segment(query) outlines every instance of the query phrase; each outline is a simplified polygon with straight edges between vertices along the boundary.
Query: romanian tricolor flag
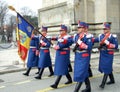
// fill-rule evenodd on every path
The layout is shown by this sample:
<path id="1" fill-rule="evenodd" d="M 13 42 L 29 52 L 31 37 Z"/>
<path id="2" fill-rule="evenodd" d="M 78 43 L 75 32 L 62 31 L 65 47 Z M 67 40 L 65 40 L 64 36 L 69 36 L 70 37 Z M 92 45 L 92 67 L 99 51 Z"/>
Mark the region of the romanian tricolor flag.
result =
<path id="1" fill-rule="evenodd" d="M 17 35 L 18 49 L 18 54 L 19 54 L 21 59 L 24 61 L 26 60 L 27 54 L 29 48 L 31 37 L 32 32 L 34 28 L 29 22 L 28 24 L 28 21 L 23 18 L 18 12 L 17 15 L 17 24 L 18 22 L 17 27 Z"/>

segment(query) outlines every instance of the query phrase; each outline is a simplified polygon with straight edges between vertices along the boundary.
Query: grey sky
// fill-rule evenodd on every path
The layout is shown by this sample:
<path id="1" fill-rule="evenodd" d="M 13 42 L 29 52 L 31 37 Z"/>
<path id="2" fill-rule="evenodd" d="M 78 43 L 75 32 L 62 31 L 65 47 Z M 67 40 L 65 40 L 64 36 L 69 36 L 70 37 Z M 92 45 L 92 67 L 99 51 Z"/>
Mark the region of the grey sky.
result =
<path id="1" fill-rule="evenodd" d="M 33 11 L 37 13 L 38 9 L 42 6 L 41 5 L 42 0 L 3 0 L 4 1 L 9 5 L 11 5 L 19 12 L 22 7 L 28 7 Z M 14 13 L 12 12 L 10 11 L 10 13 Z M 0 1 L 1 1 L 1 0 L 0 0 Z"/>

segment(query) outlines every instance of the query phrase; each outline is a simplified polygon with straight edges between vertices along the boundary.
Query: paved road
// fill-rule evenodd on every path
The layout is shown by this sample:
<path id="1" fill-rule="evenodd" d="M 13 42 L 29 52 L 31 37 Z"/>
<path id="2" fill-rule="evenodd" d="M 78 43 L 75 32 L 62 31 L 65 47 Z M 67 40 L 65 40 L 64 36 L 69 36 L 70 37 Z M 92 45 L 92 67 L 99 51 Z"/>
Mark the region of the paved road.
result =
<path id="1" fill-rule="evenodd" d="M 46 77 L 50 74 L 49 73 L 48 69 L 46 69 L 42 77 L 42 80 L 37 80 L 33 78 L 37 75 L 34 73 L 38 70 L 37 69 L 33 69 L 30 73 L 30 76 L 27 77 L 22 75 L 23 72 L 26 72 L 24 71 L 16 72 L 12 73 L 8 73 L 0 75 L 0 92 L 73 92 L 75 85 L 75 83 L 73 83 L 69 85 L 67 85 L 63 84 L 67 81 L 65 77 L 64 76 L 60 82 L 59 87 L 58 89 L 53 89 L 49 87 L 50 85 L 54 83 L 54 79 L 57 77 Z M 114 59 L 114 72 L 116 83 L 113 85 L 109 85 L 111 86 L 106 85 L 104 90 L 103 90 L 99 88 L 99 84 L 101 83 L 102 77 L 104 75 L 100 74 L 97 70 L 98 66 L 98 59 L 96 58 L 97 59 L 92 59 L 91 61 L 92 69 L 94 76 L 91 78 L 90 79 L 92 88 L 92 92 L 120 92 L 120 63 L 119 59 L 120 61 L 120 56 L 118 55 L 116 55 Z M 85 88 L 85 87 L 84 83 L 81 88 L 81 90 Z M 73 78 L 73 73 L 71 73 L 71 74 Z M 74 64 L 73 62 L 72 65 Z"/>

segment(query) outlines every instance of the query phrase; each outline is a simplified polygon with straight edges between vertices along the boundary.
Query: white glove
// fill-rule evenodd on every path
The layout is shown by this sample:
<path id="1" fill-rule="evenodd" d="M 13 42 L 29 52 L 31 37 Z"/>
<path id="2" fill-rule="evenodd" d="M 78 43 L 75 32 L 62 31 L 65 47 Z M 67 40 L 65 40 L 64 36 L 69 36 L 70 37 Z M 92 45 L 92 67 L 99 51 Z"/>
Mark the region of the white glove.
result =
<path id="1" fill-rule="evenodd" d="M 79 38 L 77 42 L 80 46 L 82 42 Z"/>
<path id="2" fill-rule="evenodd" d="M 54 48 L 56 45 L 54 43 L 52 47 Z"/>
<path id="3" fill-rule="evenodd" d="M 52 47 L 56 50 L 58 50 L 60 47 L 57 45 L 53 45 Z"/>
<path id="4" fill-rule="evenodd" d="M 106 40 L 103 42 L 107 45 L 109 45 L 110 42 L 107 40 Z"/>
<path id="5" fill-rule="evenodd" d="M 58 42 L 63 42 L 64 40 L 65 39 L 60 39 L 62 38 L 58 39 Z"/>
<path id="6" fill-rule="evenodd" d="M 43 40 L 40 40 L 40 43 L 43 43 Z"/>

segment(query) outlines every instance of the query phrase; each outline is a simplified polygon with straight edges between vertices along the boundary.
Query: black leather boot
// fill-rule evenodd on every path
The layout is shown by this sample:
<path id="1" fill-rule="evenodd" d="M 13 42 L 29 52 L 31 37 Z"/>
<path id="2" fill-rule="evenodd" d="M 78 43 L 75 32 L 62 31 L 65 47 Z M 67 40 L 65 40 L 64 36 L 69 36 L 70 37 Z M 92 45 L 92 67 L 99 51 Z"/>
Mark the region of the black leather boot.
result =
<path id="1" fill-rule="evenodd" d="M 44 68 L 41 68 L 39 73 L 38 76 L 34 77 L 37 79 L 41 79 L 42 73 L 43 75 Z"/>
<path id="2" fill-rule="evenodd" d="M 68 71 L 71 72 L 72 72 L 72 69 L 71 62 L 68 66 Z"/>
<path id="3" fill-rule="evenodd" d="M 31 68 L 28 68 L 25 74 L 24 72 L 23 75 L 28 76 L 29 76 L 29 75 Z"/>
<path id="4" fill-rule="evenodd" d="M 38 72 L 37 72 L 34 74 L 39 74 L 40 70 L 40 68 L 38 68 Z"/>
<path id="5" fill-rule="evenodd" d="M 82 84 L 82 82 L 77 82 L 77 84 L 76 84 L 74 92 L 78 92 Z"/>
<path id="6" fill-rule="evenodd" d="M 114 84 L 115 82 L 114 77 L 112 72 L 111 74 L 109 74 L 110 81 L 105 84 L 111 85 L 109 84 Z"/>
<path id="7" fill-rule="evenodd" d="M 86 87 L 87 88 L 81 91 L 83 92 L 91 92 L 91 87 L 89 78 L 86 78 L 85 83 Z"/>
<path id="8" fill-rule="evenodd" d="M 52 66 L 49 67 L 50 75 L 47 76 L 50 77 L 54 75 L 54 73 L 52 67 Z"/>
<path id="9" fill-rule="evenodd" d="M 101 85 L 99 87 L 103 89 L 107 80 L 108 74 L 104 74 L 104 75 Z"/>
<path id="10" fill-rule="evenodd" d="M 66 76 L 68 80 L 65 84 L 69 84 L 72 83 L 72 79 L 70 74 L 68 73 Z"/>
<path id="11" fill-rule="evenodd" d="M 91 65 L 89 63 L 88 73 L 89 71 L 89 77 L 92 77 L 93 75 L 91 68 Z"/>
<path id="12" fill-rule="evenodd" d="M 57 88 L 62 76 L 61 74 L 60 76 L 58 76 L 54 84 L 49 87 L 51 87 L 55 89 Z"/>

